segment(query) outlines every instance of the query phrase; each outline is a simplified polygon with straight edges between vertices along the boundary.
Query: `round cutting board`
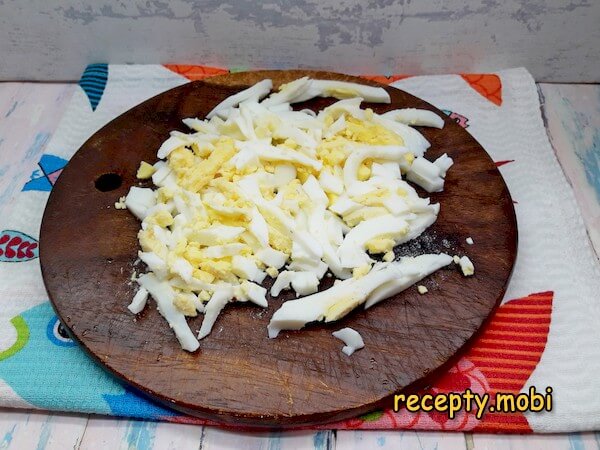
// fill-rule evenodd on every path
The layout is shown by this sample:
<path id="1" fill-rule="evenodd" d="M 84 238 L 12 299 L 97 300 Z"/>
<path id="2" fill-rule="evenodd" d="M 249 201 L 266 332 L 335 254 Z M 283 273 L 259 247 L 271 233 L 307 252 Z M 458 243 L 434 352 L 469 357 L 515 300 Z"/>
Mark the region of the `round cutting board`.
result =
<path id="1" fill-rule="evenodd" d="M 403 91 L 382 85 L 391 95 L 392 104 L 363 104 L 378 112 L 407 107 L 430 109 L 445 119 L 444 129 L 420 128 L 432 145 L 426 155 L 431 161 L 445 152 L 454 159 L 454 166 L 449 170 L 443 192 L 430 195 L 432 202 L 442 203 L 438 221 L 418 240 L 396 248 L 397 256 L 441 252 L 470 256 L 476 267 L 475 276 L 466 278 L 454 264 L 422 281 L 430 292 L 421 296 L 414 287 L 365 311 L 360 307 L 336 323 L 311 325 L 300 331 L 282 332 L 277 339 L 268 339 L 266 327 L 272 314 L 291 294 L 269 299 L 268 310 L 247 304 L 232 304 L 223 311 L 210 334 L 194 354 L 183 351 L 153 302 L 136 318 L 126 309 L 137 288 L 130 280 L 137 255 L 139 222 L 128 211 L 116 210 L 113 204 L 139 182 L 134 176 L 141 160 L 156 162 L 156 151 L 172 130 L 188 131 L 180 120 L 189 117 L 203 118 L 222 99 L 263 79 L 271 78 L 276 86 L 303 76 L 350 81 L 376 86 L 380 84 L 349 76 L 315 71 L 264 71 L 223 75 L 183 85 L 159 95 L 122 114 L 91 137 L 72 158 L 52 190 L 41 225 L 40 256 L 44 281 L 56 312 L 75 339 L 104 368 L 138 390 L 165 405 L 190 414 L 232 424 L 268 427 L 285 427 L 315 424 L 352 417 L 376 408 L 392 406 L 392 394 L 425 387 L 463 351 L 502 300 L 516 257 L 517 231 L 512 199 L 502 178 L 488 154 L 470 134 L 430 104 Z M 366 347 L 349 357 L 341 352 L 342 342 L 332 337 L 331 332 L 350 326 L 362 334 Z M 314 99 L 295 108 L 322 108 L 335 100 Z M 202 315 L 189 321 L 193 330 L 199 330 Z M 465 238 L 472 237 L 475 245 L 466 245 Z"/>

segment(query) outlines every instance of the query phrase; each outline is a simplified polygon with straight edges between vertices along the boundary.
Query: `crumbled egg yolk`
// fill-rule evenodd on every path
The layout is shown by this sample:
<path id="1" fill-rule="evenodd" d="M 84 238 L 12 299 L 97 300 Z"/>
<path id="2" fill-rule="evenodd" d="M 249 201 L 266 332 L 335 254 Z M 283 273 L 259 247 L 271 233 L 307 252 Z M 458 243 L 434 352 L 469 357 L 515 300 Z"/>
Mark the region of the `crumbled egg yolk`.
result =
<path id="1" fill-rule="evenodd" d="M 363 121 L 351 117 L 346 120 L 346 128 L 344 134 L 347 138 L 353 141 L 373 145 L 403 145 L 404 143 L 402 138 L 392 131 L 380 125 L 371 122 Z M 371 116 L 373 113 L 371 109 Z"/>
<path id="2" fill-rule="evenodd" d="M 185 315 L 190 317 L 194 317 L 198 314 L 195 306 L 188 296 L 183 295 L 179 294 L 175 296 L 173 302 L 174 306 Z"/>
<path id="3" fill-rule="evenodd" d="M 148 163 L 144 161 L 142 161 L 137 171 L 136 177 L 139 179 L 149 179 L 155 172 L 155 168 L 151 165 Z"/>
<path id="4" fill-rule="evenodd" d="M 367 264 L 353 269 L 352 277 L 357 279 L 362 277 L 366 275 L 371 269 L 371 264 Z"/>
<path id="5" fill-rule="evenodd" d="M 265 272 L 272 278 L 276 278 L 279 274 L 279 270 L 274 267 L 270 266 L 265 269 Z"/>
<path id="6" fill-rule="evenodd" d="M 386 253 L 392 251 L 395 244 L 395 240 L 388 238 L 376 238 L 369 240 L 366 244 L 367 250 L 373 254 Z"/>
<path id="7" fill-rule="evenodd" d="M 119 209 L 121 210 L 126 209 L 126 206 L 125 201 L 126 197 L 124 196 L 123 196 L 119 198 L 119 199 L 114 205 L 115 209 Z"/>
<path id="8" fill-rule="evenodd" d="M 160 210 L 150 216 L 146 220 L 148 224 L 154 224 L 158 225 L 163 228 L 167 227 L 173 224 L 173 216 L 169 212 L 164 210 Z"/>

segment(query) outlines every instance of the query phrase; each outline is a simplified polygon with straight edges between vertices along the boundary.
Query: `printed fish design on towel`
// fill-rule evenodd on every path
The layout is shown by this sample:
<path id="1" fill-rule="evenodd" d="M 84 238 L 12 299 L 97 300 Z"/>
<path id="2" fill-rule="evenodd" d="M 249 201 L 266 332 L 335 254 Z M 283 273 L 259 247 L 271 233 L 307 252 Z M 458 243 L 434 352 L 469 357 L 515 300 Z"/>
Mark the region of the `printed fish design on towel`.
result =
<path id="1" fill-rule="evenodd" d="M 108 64 L 92 64 L 87 66 L 79 82 L 79 86 L 83 89 L 89 99 L 92 110 L 95 111 L 100 101 L 105 90 L 108 78 Z"/>
<path id="2" fill-rule="evenodd" d="M 50 154 L 43 154 L 38 164 L 38 168 L 33 171 L 28 182 L 23 187 L 22 191 L 39 191 L 50 192 L 68 161 L 60 157 Z"/>
<path id="3" fill-rule="evenodd" d="M 229 70 L 225 69 L 207 66 L 193 65 L 185 65 L 169 64 L 165 64 L 164 67 L 186 78 L 191 81 L 195 81 L 200 80 L 213 76 L 229 73 Z"/>
<path id="4" fill-rule="evenodd" d="M 468 128 L 469 126 L 469 119 L 466 117 L 458 113 L 451 111 L 452 110 L 443 109 L 442 111 L 458 124 L 460 126 L 464 128 Z"/>
<path id="5" fill-rule="evenodd" d="M 37 258 L 39 254 L 39 245 L 36 239 L 22 232 L 14 230 L 3 230 L 0 234 L 0 262 L 23 262 Z"/>
<path id="6" fill-rule="evenodd" d="M 497 106 L 501 106 L 503 101 L 502 96 L 502 82 L 499 76 L 495 74 L 491 74 L 462 74 L 461 76 L 465 82 L 479 94 L 486 99 Z"/>
<path id="7" fill-rule="evenodd" d="M 0 344 L 7 348 L 0 347 L 0 378 L 21 398 L 35 407 L 44 409 L 117 415 L 158 420 L 169 420 L 180 414 L 161 407 L 141 397 L 122 385 L 92 360 L 84 352 L 71 338 L 55 314 L 49 302 L 45 302 L 26 311 L 7 322 L 0 327 Z"/>

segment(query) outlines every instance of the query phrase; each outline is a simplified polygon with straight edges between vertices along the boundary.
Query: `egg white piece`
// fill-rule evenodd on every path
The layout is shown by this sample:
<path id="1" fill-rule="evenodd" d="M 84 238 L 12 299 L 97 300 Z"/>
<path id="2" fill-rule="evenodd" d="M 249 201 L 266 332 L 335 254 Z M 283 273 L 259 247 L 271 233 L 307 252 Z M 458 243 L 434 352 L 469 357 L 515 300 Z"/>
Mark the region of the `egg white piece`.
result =
<path id="1" fill-rule="evenodd" d="M 154 273 L 154 275 L 160 279 L 166 278 L 167 272 L 167 265 L 164 259 L 163 259 L 154 252 L 143 252 L 139 251 L 138 254 L 139 259 L 146 264 L 149 269 Z"/>
<path id="2" fill-rule="evenodd" d="M 275 281 L 271 287 L 270 293 L 272 297 L 277 297 L 283 290 L 291 288 L 289 287 L 296 273 L 292 271 L 281 271 Z"/>
<path id="3" fill-rule="evenodd" d="M 438 192 L 443 190 L 444 183 L 444 179 L 442 176 L 442 171 L 440 167 L 446 167 L 447 161 L 442 161 L 438 164 L 433 163 L 422 157 L 418 157 L 413 162 L 407 174 L 407 179 L 422 187 L 429 192 Z"/>
<path id="4" fill-rule="evenodd" d="M 336 320 L 342 317 L 357 306 L 365 302 L 370 293 L 379 286 L 401 276 L 402 272 L 396 263 L 385 263 L 376 267 L 363 277 L 358 279 L 352 278 L 337 283 L 327 290 L 296 300 L 287 301 L 275 312 L 268 326 L 269 337 L 275 338 L 281 330 L 297 330 L 312 322 L 324 320 L 328 322 Z"/>
<path id="5" fill-rule="evenodd" d="M 359 267 L 372 261 L 365 252 L 367 242 L 380 236 L 388 236 L 393 238 L 401 236 L 408 232 L 409 226 L 406 220 L 392 215 L 385 215 L 378 217 L 362 221 L 358 225 L 351 229 L 338 249 L 338 254 L 342 267 Z"/>
<path id="6" fill-rule="evenodd" d="M 462 256 L 459 261 L 459 264 L 462 272 L 464 276 L 470 276 L 474 275 L 475 271 L 475 268 L 473 263 L 468 256 Z"/>
<path id="7" fill-rule="evenodd" d="M 222 225 L 213 225 L 202 230 L 198 230 L 189 234 L 188 238 L 189 240 L 200 244 L 209 246 L 219 242 L 228 242 L 234 239 L 246 230 L 242 227 Z"/>
<path id="8" fill-rule="evenodd" d="M 392 130 L 397 134 L 402 137 L 405 147 L 418 156 L 422 156 L 430 146 L 430 144 L 424 136 L 417 130 L 405 124 L 391 120 L 381 115 L 374 115 L 373 120 L 374 122 Z"/>
<path id="9" fill-rule="evenodd" d="M 398 146 L 355 146 L 344 164 L 343 172 L 344 184 L 350 195 L 362 194 L 371 190 L 369 184 L 365 181 L 361 182 L 357 178 L 359 167 L 366 159 L 395 161 L 399 163 L 409 151 L 406 147 Z"/>
<path id="10" fill-rule="evenodd" d="M 303 77 L 281 86 L 278 92 L 271 94 L 269 97 L 262 101 L 262 105 L 268 107 L 272 107 L 279 104 L 292 103 L 294 99 L 299 98 L 310 88 L 312 81 L 307 77 Z"/>
<path id="11" fill-rule="evenodd" d="M 348 356 L 350 356 L 356 351 L 362 349 L 365 345 L 361 335 L 357 331 L 349 327 L 347 327 L 332 333 L 333 336 L 343 341 L 345 345 L 342 347 L 342 352 Z"/>
<path id="12" fill-rule="evenodd" d="M 365 309 L 368 309 L 381 301 L 397 294 L 408 288 L 439 269 L 448 265 L 454 261 L 452 257 L 444 253 L 438 254 L 428 254 L 415 257 L 404 257 L 394 264 L 398 264 L 402 272 L 401 276 L 387 283 L 382 284 L 372 291 L 365 304 Z"/>
<path id="13" fill-rule="evenodd" d="M 317 116 L 322 118 L 329 115 L 336 120 L 344 114 L 346 114 L 357 119 L 362 120 L 366 119 L 365 111 L 359 107 L 364 99 L 361 97 L 355 97 L 353 98 L 348 98 L 342 99 L 323 109 Z M 377 118 L 381 116 L 373 116 Z"/>
<path id="14" fill-rule="evenodd" d="M 328 264 L 323 261 L 318 260 L 314 261 L 308 261 L 294 260 L 286 267 L 291 271 L 295 273 L 308 272 L 313 274 L 316 278 L 316 285 L 318 285 L 318 281 L 323 278 L 323 277 L 329 268 Z M 292 286 L 297 293 L 301 293 L 295 289 L 296 285 L 292 284 Z M 316 288 L 312 291 L 315 292 Z"/>
<path id="15" fill-rule="evenodd" d="M 259 283 L 261 283 L 266 278 L 266 273 L 260 270 L 253 259 L 238 255 L 234 255 L 232 259 L 232 272 L 241 278 Z"/>
<path id="16" fill-rule="evenodd" d="M 279 269 L 286 263 L 288 256 L 284 253 L 274 249 L 270 247 L 266 247 L 261 249 L 256 253 L 257 259 L 266 265 L 270 267 L 274 267 L 275 269 Z"/>
<path id="17" fill-rule="evenodd" d="M 356 83 L 331 80 L 316 80 L 312 79 L 309 88 L 305 90 L 304 94 L 298 96 L 289 103 L 306 101 L 317 96 L 324 97 L 331 97 L 343 99 L 357 97 L 362 97 L 366 102 L 381 103 L 391 103 L 391 98 L 385 89 L 380 87 L 374 87 Z"/>
<path id="18" fill-rule="evenodd" d="M 312 168 L 319 171 L 322 167 L 322 162 L 307 156 L 304 154 L 294 150 L 283 148 L 274 147 L 269 145 L 270 146 L 261 146 L 258 151 L 259 159 L 267 161 L 276 162 L 278 161 L 295 163 Z"/>
<path id="19" fill-rule="evenodd" d="M 182 258 L 177 258 L 171 265 L 170 269 L 173 274 L 178 275 L 187 283 L 191 282 L 192 278 L 193 271 L 193 267 L 186 259 Z"/>
<path id="20" fill-rule="evenodd" d="M 444 153 L 434 161 L 434 164 L 439 167 L 441 177 L 445 177 L 447 172 L 449 169 L 453 164 L 453 159 L 449 157 L 446 153 Z"/>
<path id="21" fill-rule="evenodd" d="M 440 129 L 444 127 L 444 120 L 434 112 L 428 110 L 412 108 L 407 108 L 403 109 L 393 110 L 382 114 L 382 117 L 388 118 L 411 126 L 423 126 L 432 127 Z"/>
<path id="22" fill-rule="evenodd" d="M 234 292 L 235 299 L 243 302 L 250 301 L 261 307 L 268 307 L 268 303 L 266 298 L 266 294 L 267 290 L 261 286 L 257 284 L 245 281 L 240 285 L 235 287 Z"/>
<path id="23" fill-rule="evenodd" d="M 152 297 L 156 301 L 159 313 L 165 318 L 173 330 L 183 349 L 192 352 L 198 349 L 199 343 L 193 334 L 182 313 L 176 309 L 173 303 L 175 295 L 174 291 L 167 282 L 158 280 L 153 274 L 145 274 L 140 276 L 137 280 L 141 287 L 147 290 Z"/>
<path id="24" fill-rule="evenodd" d="M 147 301 L 149 293 L 144 287 L 140 287 L 134 296 L 128 308 L 133 314 L 137 314 L 145 308 Z"/>
<path id="25" fill-rule="evenodd" d="M 187 144 L 186 140 L 181 139 L 181 137 L 177 135 L 172 135 L 162 144 L 157 153 L 157 157 L 162 159 L 167 157 L 172 151 L 183 146 Z"/>
<path id="26" fill-rule="evenodd" d="M 209 335 L 215 322 L 216 322 L 218 316 L 227 304 L 229 302 L 234 298 L 234 289 L 230 286 L 221 286 L 217 289 L 216 289 L 206 305 L 204 313 L 204 318 L 198 334 L 198 339 L 200 340 Z"/>
<path id="27" fill-rule="evenodd" d="M 146 216 L 148 210 L 156 204 L 156 194 L 152 189 L 146 188 L 141 188 L 134 186 L 132 186 L 125 199 L 125 205 L 138 219 L 143 220 Z"/>
<path id="28" fill-rule="evenodd" d="M 251 87 L 235 94 L 222 101 L 209 112 L 206 117 L 209 119 L 218 114 L 228 110 L 237 106 L 242 102 L 251 99 L 259 100 L 268 95 L 271 90 L 273 85 L 271 79 L 266 79 L 257 83 Z"/>

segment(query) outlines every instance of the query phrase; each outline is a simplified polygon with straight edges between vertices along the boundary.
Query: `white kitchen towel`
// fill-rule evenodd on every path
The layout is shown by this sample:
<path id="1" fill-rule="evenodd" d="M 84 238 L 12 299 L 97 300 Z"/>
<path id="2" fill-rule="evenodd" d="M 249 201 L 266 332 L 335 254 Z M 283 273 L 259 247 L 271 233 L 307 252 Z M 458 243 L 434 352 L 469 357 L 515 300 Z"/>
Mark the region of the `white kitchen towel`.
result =
<path id="1" fill-rule="evenodd" d="M 362 417 L 328 425 L 324 428 L 417 429 L 523 432 L 549 432 L 600 429 L 600 335 L 594 327 L 600 322 L 600 270 L 585 231 L 577 203 L 551 148 L 542 121 L 535 83 L 526 69 L 510 69 L 493 74 L 369 77 L 410 92 L 437 106 L 468 130 L 485 148 L 500 168 L 515 202 L 519 231 L 519 246 L 517 264 L 502 306 L 475 345 L 431 388 L 432 392 L 463 391 L 468 387 L 478 393 L 525 392 L 532 385 L 542 392 L 550 385 L 553 389 L 554 410 L 542 413 L 486 413 L 481 419 L 465 412 L 452 420 L 441 414 L 376 411 Z M 66 163 L 87 138 L 116 116 L 148 98 L 180 84 L 225 72 L 226 70 L 196 66 L 127 65 L 89 65 L 54 136 L 48 144 L 36 168 L 22 167 L 32 175 L 15 198 L 10 217 L 0 217 L 0 406 L 36 408 L 88 412 L 186 422 L 206 423 L 158 406 L 139 397 L 101 370 L 68 338 L 49 304 L 40 273 L 38 254 L 39 225 L 48 195 Z"/>

